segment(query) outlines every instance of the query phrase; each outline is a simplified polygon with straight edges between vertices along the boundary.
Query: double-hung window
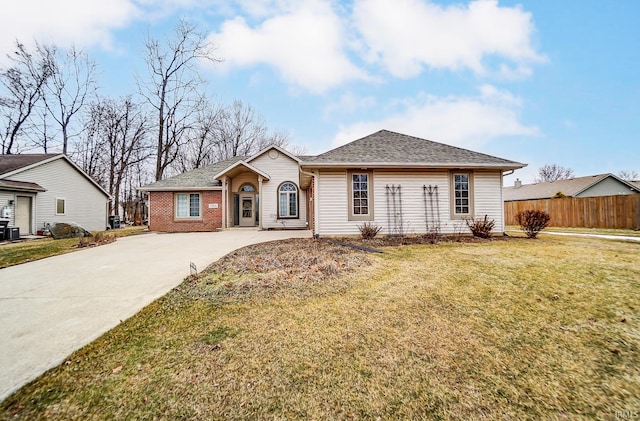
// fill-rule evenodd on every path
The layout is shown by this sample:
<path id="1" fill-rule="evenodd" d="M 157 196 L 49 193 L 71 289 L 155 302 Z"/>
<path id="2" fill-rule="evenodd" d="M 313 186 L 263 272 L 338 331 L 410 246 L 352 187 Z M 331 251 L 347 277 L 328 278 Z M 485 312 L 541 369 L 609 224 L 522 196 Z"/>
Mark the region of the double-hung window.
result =
<path id="1" fill-rule="evenodd" d="M 176 196 L 176 218 L 185 219 L 200 218 L 201 214 L 201 199 L 199 193 L 177 193 Z"/>
<path id="2" fill-rule="evenodd" d="M 298 218 L 298 188 L 291 182 L 286 182 L 281 184 L 278 190 L 279 200 L 278 208 L 279 208 L 278 212 L 279 218 Z"/>
<path id="3" fill-rule="evenodd" d="M 373 220 L 373 205 L 371 172 L 348 172 L 349 192 L 349 220 Z"/>
<path id="4" fill-rule="evenodd" d="M 470 173 L 462 173 L 454 172 L 452 175 L 452 190 L 453 194 L 452 201 L 453 217 L 463 217 L 472 215 L 473 211 L 473 181 Z"/>

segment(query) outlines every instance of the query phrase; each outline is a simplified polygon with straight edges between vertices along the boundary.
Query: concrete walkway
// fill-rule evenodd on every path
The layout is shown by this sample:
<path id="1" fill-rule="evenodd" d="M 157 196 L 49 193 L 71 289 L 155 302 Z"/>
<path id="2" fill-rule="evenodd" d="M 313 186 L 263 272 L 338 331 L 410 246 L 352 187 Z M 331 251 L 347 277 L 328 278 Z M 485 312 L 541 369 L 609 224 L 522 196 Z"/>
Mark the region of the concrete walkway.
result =
<path id="1" fill-rule="evenodd" d="M 582 233 L 562 232 L 542 231 L 541 234 L 545 234 L 563 236 L 574 236 L 595 238 L 624 241 L 640 242 L 640 237 L 619 235 L 597 234 Z M 523 233 L 519 230 L 507 230 L 507 232 L 514 232 Z"/>
<path id="2" fill-rule="evenodd" d="M 199 271 L 226 254 L 238 248 L 255 243 L 295 237 L 311 237 L 310 231 L 259 231 L 255 229 L 236 229 L 213 233 L 147 234 L 122 238 L 111 244 L 53 257 L 0 270 L 0 401 L 47 370 L 63 362 L 69 354 L 94 340 L 179 284 L 190 272 L 190 262 L 195 262 Z"/>
<path id="3" fill-rule="evenodd" d="M 596 238 L 614 240 L 631 241 L 640 242 L 640 237 L 628 236 L 617 235 L 597 234 L 576 233 L 554 232 L 546 232 L 545 230 L 544 234 L 556 235 L 563 236 L 576 236 Z"/>

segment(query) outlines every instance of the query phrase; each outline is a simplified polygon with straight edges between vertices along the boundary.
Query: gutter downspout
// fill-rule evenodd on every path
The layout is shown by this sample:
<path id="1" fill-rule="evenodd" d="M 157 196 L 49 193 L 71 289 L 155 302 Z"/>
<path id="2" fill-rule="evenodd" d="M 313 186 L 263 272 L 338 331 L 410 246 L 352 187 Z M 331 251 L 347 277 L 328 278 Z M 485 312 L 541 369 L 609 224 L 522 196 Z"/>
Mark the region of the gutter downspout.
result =
<path id="1" fill-rule="evenodd" d="M 315 238 L 319 238 L 318 230 L 319 224 L 318 225 L 319 219 L 318 206 L 317 193 L 317 181 L 318 177 L 317 171 L 313 172 L 313 173 L 305 171 L 299 168 L 300 173 L 308 176 L 312 177 L 312 186 L 313 196 L 310 198 L 313 202 L 313 229 L 312 233 Z"/>
<path id="2" fill-rule="evenodd" d="M 507 236 L 506 230 L 505 211 L 505 206 L 503 196 L 504 181 L 504 177 L 512 174 L 516 171 L 513 169 L 506 172 L 507 173 L 502 173 L 500 188 L 501 206 L 501 215 L 503 232 L 503 236 Z"/>

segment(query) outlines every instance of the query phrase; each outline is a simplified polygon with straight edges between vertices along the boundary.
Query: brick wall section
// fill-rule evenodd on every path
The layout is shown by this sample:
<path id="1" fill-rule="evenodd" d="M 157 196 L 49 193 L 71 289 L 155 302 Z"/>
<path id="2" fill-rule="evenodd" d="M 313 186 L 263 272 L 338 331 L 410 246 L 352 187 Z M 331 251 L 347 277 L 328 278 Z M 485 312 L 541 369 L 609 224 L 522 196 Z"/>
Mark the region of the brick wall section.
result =
<path id="1" fill-rule="evenodd" d="M 201 218 L 197 220 L 190 220 L 176 219 L 174 207 L 175 205 L 174 192 L 150 192 L 149 197 L 149 227 L 150 231 L 168 232 L 190 232 L 213 231 L 222 227 L 222 191 L 192 191 L 190 192 L 179 192 L 182 193 L 200 193 L 202 213 Z M 209 208 L 209 204 L 217 203 L 219 208 Z"/>

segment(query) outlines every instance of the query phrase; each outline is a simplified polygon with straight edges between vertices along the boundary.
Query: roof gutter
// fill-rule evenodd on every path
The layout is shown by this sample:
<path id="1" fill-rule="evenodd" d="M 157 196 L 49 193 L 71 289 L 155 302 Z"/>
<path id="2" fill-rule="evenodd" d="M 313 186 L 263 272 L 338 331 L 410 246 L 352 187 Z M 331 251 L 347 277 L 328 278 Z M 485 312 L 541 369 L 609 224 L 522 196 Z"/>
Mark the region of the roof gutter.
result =
<path id="1" fill-rule="evenodd" d="M 209 191 L 222 190 L 222 186 L 208 186 L 204 187 L 192 186 L 190 187 L 161 187 L 155 188 L 139 187 L 135 190 L 142 192 L 162 192 L 189 191 Z"/>

